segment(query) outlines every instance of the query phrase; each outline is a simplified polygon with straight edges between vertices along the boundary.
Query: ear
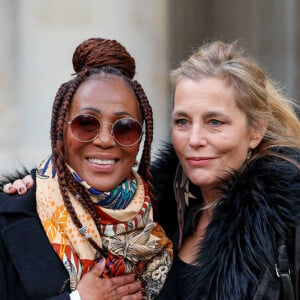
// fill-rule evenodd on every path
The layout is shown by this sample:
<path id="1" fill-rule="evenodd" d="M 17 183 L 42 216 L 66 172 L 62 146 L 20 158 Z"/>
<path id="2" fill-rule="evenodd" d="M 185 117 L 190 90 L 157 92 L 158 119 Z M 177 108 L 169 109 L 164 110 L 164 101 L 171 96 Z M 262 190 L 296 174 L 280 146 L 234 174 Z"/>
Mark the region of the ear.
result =
<path id="1" fill-rule="evenodd" d="M 250 149 L 254 149 L 259 145 L 262 140 L 264 136 L 268 125 L 265 123 L 254 126 L 250 129 L 250 144 L 249 142 Z"/>

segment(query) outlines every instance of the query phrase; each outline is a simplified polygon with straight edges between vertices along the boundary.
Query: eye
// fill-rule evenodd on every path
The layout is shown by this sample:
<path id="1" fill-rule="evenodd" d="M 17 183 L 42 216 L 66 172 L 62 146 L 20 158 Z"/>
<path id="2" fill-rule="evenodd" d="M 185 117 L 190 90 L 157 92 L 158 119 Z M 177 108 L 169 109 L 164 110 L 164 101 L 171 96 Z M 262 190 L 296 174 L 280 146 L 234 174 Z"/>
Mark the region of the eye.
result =
<path id="1" fill-rule="evenodd" d="M 175 119 L 174 121 L 174 125 L 181 127 L 187 126 L 189 124 L 188 120 L 183 118 L 178 118 L 180 119 Z"/>
<path id="2" fill-rule="evenodd" d="M 224 123 L 222 121 L 215 119 L 210 119 L 209 122 L 209 124 L 215 127 L 222 125 Z"/>

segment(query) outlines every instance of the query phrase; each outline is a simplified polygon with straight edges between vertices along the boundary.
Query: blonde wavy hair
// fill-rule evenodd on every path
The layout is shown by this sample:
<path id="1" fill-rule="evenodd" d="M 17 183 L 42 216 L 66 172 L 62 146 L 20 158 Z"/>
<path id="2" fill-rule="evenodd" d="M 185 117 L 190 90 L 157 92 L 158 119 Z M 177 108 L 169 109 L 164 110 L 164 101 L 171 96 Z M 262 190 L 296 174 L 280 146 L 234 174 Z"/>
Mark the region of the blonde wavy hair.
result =
<path id="1" fill-rule="evenodd" d="M 223 79 L 234 89 L 236 104 L 242 111 L 246 113 L 249 126 L 258 128 L 264 124 L 266 130 L 263 138 L 260 144 L 255 150 L 256 154 L 270 153 L 274 147 L 290 147 L 300 149 L 300 123 L 296 113 L 296 103 L 285 97 L 278 86 L 269 78 L 264 73 L 257 63 L 245 55 L 239 48 L 236 42 L 229 44 L 224 43 L 220 41 L 214 41 L 203 45 L 186 60 L 181 62 L 180 66 L 171 72 L 171 82 L 174 92 L 179 81 L 184 78 L 188 78 L 196 81 L 209 77 L 213 77 Z"/>

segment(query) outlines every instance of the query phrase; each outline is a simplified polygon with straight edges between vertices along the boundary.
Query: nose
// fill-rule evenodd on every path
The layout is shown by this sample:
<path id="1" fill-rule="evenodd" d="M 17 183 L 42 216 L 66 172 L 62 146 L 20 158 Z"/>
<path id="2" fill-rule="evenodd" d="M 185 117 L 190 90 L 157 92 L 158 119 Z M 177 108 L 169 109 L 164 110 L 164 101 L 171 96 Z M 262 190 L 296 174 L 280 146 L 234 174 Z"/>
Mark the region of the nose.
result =
<path id="1" fill-rule="evenodd" d="M 189 145 L 193 148 L 195 148 L 202 147 L 207 145 L 207 134 L 203 125 L 196 123 L 194 123 L 190 131 L 189 141 Z"/>
<path id="2" fill-rule="evenodd" d="M 108 122 L 102 122 L 102 126 L 99 133 L 98 137 L 93 141 L 93 144 L 98 146 L 105 147 L 110 147 L 114 145 L 115 143 L 113 135 L 112 137 L 111 129 L 113 124 Z"/>

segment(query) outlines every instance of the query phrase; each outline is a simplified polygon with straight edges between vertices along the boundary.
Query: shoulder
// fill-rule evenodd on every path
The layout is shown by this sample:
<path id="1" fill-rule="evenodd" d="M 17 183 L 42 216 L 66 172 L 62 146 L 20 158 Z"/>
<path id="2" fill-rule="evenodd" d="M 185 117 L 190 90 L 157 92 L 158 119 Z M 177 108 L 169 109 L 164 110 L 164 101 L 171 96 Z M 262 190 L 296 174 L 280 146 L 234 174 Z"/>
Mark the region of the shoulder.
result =
<path id="1" fill-rule="evenodd" d="M 1 192 L 0 195 L 0 215 L 1 217 L 12 216 L 20 214 L 25 215 L 29 214 L 30 215 L 35 214 L 36 212 L 35 198 L 36 186 L 34 185 L 26 194 L 21 196 L 17 194 L 11 195 Z M 31 174 L 35 181 L 35 169 L 31 170 Z"/>
<path id="2" fill-rule="evenodd" d="M 279 173 L 283 171 L 287 168 L 299 174 L 300 152 L 300 150 L 293 149 L 288 147 L 277 148 L 272 150 L 269 154 L 259 155 L 249 164 L 249 168 L 258 168 L 259 170 L 270 169 L 270 171 L 278 170 L 274 173 Z"/>
<path id="3" fill-rule="evenodd" d="M 263 187 L 265 191 L 272 190 L 283 193 L 287 191 L 294 192 L 300 192 L 300 171 L 299 167 L 300 157 L 299 152 L 288 148 L 282 148 L 276 150 L 275 154 L 259 156 L 250 163 L 240 175 L 240 181 L 244 183 L 245 179 L 249 183 L 254 190 L 256 186 Z"/>
<path id="4" fill-rule="evenodd" d="M 269 219 L 276 224 L 284 224 L 292 227 L 296 224 L 300 222 L 300 170 L 297 164 L 299 161 L 299 152 L 288 148 L 282 148 L 276 150 L 273 155 L 267 155 L 259 156 L 251 161 L 242 172 L 237 172 L 233 175 L 234 179 L 228 186 L 226 193 L 226 202 L 239 210 L 256 212 L 258 214 L 264 211 Z"/>

